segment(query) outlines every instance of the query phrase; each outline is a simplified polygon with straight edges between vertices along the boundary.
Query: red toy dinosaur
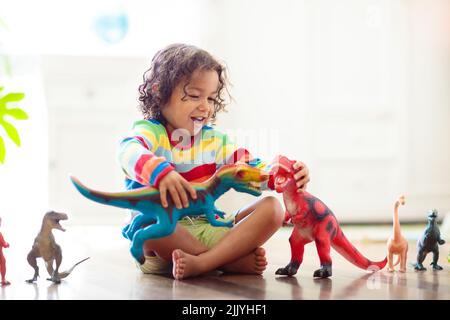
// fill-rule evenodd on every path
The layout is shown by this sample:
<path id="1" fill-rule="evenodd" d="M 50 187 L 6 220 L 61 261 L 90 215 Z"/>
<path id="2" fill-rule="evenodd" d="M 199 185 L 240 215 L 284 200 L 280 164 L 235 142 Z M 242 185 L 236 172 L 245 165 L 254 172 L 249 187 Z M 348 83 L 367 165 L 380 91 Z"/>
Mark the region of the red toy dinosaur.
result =
<path id="1" fill-rule="evenodd" d="M 2 233 L 0 231 L 0 265 L 1 283 L 0 281 L 1 286 L 5 286 L 10 284 L 10 282 L 6 280 L 5 275 L 6 277 L 6 260 L 3 254 L 3 248 L 7 248 L 9 247 L 9 243 L 6 242 L 3 237 Z M 0 227 L 1 225 L 1 221 L 2 221 L 0 216 Z"/>
<path id="2" fill-rule="evenodd" d="M 292 165 L 296 162 L 290 160 L 284 156 L 277 156 L 272 163 L 270 175 L 269 186 L 274 189 L 279 193 L 283 193 L 283 198 L 286 209 L 285 221 L 291 220 L 294 226 L 291 236 L 289 240 L 291 247 L 291 260 L 287 266 L 276 271 L 276 274 L 292 276 L 296 273 L 303 260 L 304 246 L 308 243 L 315 241 L 320 260 L 321 267 L 314 272 L 314 277 L 325 278 L 332 276 L 332 262 L 330 254 L 330 245 L 349 261 L 360 268 L 374 271 L 383 269 L 387 262 L 387 258 L 379 262 L 373 262 L 364 257 L 349 241 L 343 233 L 332 211 L 320 200 L 307 192 L 298 193 L 296 183 L 294 177 L 295 171 Z"/>

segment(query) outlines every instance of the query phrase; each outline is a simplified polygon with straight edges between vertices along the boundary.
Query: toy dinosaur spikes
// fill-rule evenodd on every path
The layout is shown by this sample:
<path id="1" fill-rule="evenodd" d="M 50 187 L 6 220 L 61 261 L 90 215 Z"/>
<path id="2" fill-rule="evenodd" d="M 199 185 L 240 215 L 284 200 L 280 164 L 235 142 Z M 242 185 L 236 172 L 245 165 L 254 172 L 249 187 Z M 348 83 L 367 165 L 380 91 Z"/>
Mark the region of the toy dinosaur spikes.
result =
<path id="1" fill-rule="evenodd" d="M 446 242 L 441 237 L 439 228 L 437 224 L 436 220 L 438 213 L 436 209 L 428 211 L 428 221 L 427 226 L 422 235 L 419 239 L 417 243 L 417 261 L 414 265 L 414 269 L 420 271 L 425 271 L 426 269 L 422 264 L 427 254 L 431 252 L 433 253 L 433 259 L 431 264 L 434 270 L 442 270 L 443 268 L 438 265 L 439 253 L 439 249 L 438 244 L 442 245 Z"/>
<path id="2" fill-rule="evenodd" d="M 400 272 L 406 272 L 406 263 L 408 247 L 408 243 L 406 239 L 401 234 L 399 218 L 398 213 L 399 206 L 405 204 L 405 198 L 402 194 L 396 202 L 394 207 L 393 224 L 393 233 L 392 237 L 388 240 L 387 244 L 388 252 L 388 271 L 393 272 L 396 265 L 400 262 Z M 393 262 L 394 255 L 398 255 L 398 259 L 396 263 Z"/>
<path id="3" fill-rule="evenodd" d="M 303 260 L 304 246 L 308 243 L 315 241 L 320 260 L 321 267 L 314 272 L 314 277 L 326 278 L 332 276 L 332 262 L 330 254 L 330 247 L 332 247 L 349 261 L 360 268 L 370 271 L 375 271 L 384 268 L 387 262 L 387 258 L 382 261 L 376 262 L 371 261 L 363 256 L 348 240 L 344 235 L 332 211 L 320 200 L 307 192 L 298 193 L 296 183 L 294 176 L 295 171 L 293 167 L 294 162 L 283 156 L 278 156 L 272 163 L 272 168 L 270 173 L 271 177 L 269 181 L 273 184 L 273 188 L 279 193 L 283 193 L 283 198 L 286 208 L 286 213 L 285 220 L 291 220 L 294 225 L 294 229 L 290 238 L 291 252 L 292 253 L 291 260 L 288 265 L 277 270 L 275 274 L 292 276 L 296 273 Z"/>
<path id="4" fill-rule="evenodd" d="M 216 213 L 223 218 L 223 213 L 215 208 L 214 202 L 225 192 L 232 188 L 240 192 L 245 192 L 257 196 L 261 195 L 260 183 L 268 179 L 269 175 L 262 170 L 243 163 L 226 165 L 219 169 L 211 178 L 204 182 L 193 184 L 197 194 L 197 200 L 190 199 L 188 208 L 177 209 L 169 198 L 168 201 L 169 206 L 165 208 L 161 206 L 159 189 L 151 187 L 144 187 L 128 191 L 113 193 L 91 190 L 74 177 L 70 177 L 72 182 L 80 193 L 90 200 L 103 204 L 139 211 L 141 213 L 134 217 L 131 223 L 123 231 L 123 235 L 132 241 L 130 250 L 133 257 L 140 263 L 144 263 L 143 246 L 145 240 L 158 238 L 167 236 L 173 233 L 179 219 L 185 216 L 195 216 L 205 214 L 209 222 L 215 226 L 231 226 L 233 222 L 228 222 L 216 220 Z"/>
<path id="5" fill-rule="evenodd" d="M 39 274 L 39 269 L 37 265 L 37 258 L 42 257 L 45 262 L 47 270 L 51 278 L 46 279 L 58 284 L 61 282 L 61 279 L 67 277 L 77 265 L 90 258 L 86 258 L 77 263 L 68 270 L 61 273 L 59 271 L 59 267 L 62 261 L 62 251 L 60 246 L 55 241 L 52 231 L 54 228 L 65 232 L 65 229 L 58 223 L 62 220 L 67 220 L 68 218 L 67 214 L 55 212 L 56 211 L 49 211 L 44 216 L 42 223 L 41 229 L 34 241 L 33 246 L 27 257 L 28 263 L 34 268 L 34 274 L 32 279 L 26 280 L 29 283 L 36 281 Z M 53 270 L 53 262 L 56 262 L 56 268 Z"/>

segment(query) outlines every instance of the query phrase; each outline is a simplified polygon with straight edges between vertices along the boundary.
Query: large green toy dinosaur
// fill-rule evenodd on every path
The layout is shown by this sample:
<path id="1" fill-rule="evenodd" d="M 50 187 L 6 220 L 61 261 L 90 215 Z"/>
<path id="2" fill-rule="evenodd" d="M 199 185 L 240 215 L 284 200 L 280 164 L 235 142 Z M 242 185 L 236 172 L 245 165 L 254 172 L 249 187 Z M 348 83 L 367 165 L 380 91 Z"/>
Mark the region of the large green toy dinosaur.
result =
<path id="1" fill-rule="evenodd" d="M 71 180 L 80 193 L 89 199 L 103 204 L 135 210 L 140 212 L 123 231 L 124 236 L 132 241 L 130 250 L 133 257 L 140 263 L 144 263 L 143 246 L 145 240 L 164 237 L 173 233 L 179 219 L 186 216 L 195 216 L 204 214 L 212 226 L 231 226 L 232 222 L 227 222 L 216 220 L 216 214 L 223 217 L 223 212 L 217 210 L 214 204 L 219 197 L 232 188 L 237 191 L 251 194 L 257 196 L 261 195 L 260 183 L 268 179 L 270 175 L 259 169 L 243 163 L 241 164 L 226 165 L 221 168 L 210 178 L 204 182 L 192 184 L 197 194 L 197 200 L 190 199 L 188 208 L 177 209 L 173 202 L 168 198 L 168 208 L 161 207 L 159 190 L 152 187 L 145 187 L 128 191 L 113 193 L 95 191 L 81 184 L 79 180 L 71 175 Z"/>

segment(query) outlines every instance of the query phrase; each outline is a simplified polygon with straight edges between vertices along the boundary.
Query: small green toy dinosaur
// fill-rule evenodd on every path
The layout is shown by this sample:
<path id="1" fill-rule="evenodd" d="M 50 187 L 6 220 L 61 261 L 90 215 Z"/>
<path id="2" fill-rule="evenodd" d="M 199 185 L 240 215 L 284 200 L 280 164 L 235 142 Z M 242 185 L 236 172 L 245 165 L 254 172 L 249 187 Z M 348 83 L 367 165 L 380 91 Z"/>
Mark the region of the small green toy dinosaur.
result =
<path id="1" fill-rule="evenodd" d="M 446 242 L 441 237 L 440 232 L 436 220 L 438 213 L 436 209 L 434 209 L 429 211 L 428 220 L 427 226 L 422 235 L 419 239 L 417 245 L 417 261 L 414 265 L 414 269 L 420 271 L 425 271 L 426 269 L 422 264 L 427 254 L 431 252 L 433 253 L 433 260 L 431 264 L 434 270 L 442 270 L 443 268 L 437 264 L 439 257 L 439 249 L 438 244 L 442 245 Z"/>
<path id="2" fill-rule="evenodd" d="M 164 237 L 173 233 L 179 219 L 186 216 L 195 216 L 205 214 L 209 222 L 214 226 L 231 226 L 232 222 L 217 221 L 215 217 L 216 213 L 223 218 L 224 213 L 216 209 L 214 203 L 219 197 L 232 188 L 237 191 L 251 194 L 257 196 L 261 195 L 260 183 L 268 179 L 269 175 L 262 170 L 243 163 L 222 166 L 212 177 L 201 183 L 192 183 L 197 193 L 197 200 L 190 199 L 188 208 L 177 209 L 169 198 L 167 208 L 161 207 L 159 190 L 152 187 L 147 187 L 116 193 L 110 193 L 92 190 L 85 186 L 75 177 L 71 177 L 71 180 L 80 193 L 89 199 L 104 204 L 138 211 L 141 213 L 136 215 L 128 227 L 123 230 L 123 235 L 132 241 L 130 250 L 132 255 L 140 264 L 144 263 L 143 246 L 145 240 Z"/>

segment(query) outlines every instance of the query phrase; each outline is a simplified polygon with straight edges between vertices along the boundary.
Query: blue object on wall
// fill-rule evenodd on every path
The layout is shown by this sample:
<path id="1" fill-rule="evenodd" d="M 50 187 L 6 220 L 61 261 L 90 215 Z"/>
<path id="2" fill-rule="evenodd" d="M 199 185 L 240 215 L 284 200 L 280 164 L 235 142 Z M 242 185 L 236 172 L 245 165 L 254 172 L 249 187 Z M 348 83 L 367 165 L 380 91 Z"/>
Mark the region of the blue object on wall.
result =
<path id="1" fill-rule="evenodd" d="M 126 35 L 128 31 L 129 26 L 129 22 L 128 17 L 126 13 L 121 11 L 111 13 L 104 13 L 99 15 L 94 21 L 93 27 L 96 34 L 101 40 L 109 44 L 115 44 L 121 41 Z"/>

